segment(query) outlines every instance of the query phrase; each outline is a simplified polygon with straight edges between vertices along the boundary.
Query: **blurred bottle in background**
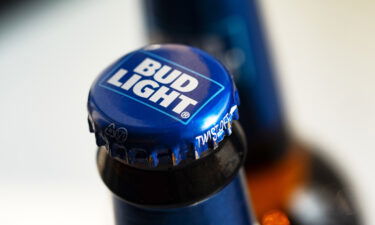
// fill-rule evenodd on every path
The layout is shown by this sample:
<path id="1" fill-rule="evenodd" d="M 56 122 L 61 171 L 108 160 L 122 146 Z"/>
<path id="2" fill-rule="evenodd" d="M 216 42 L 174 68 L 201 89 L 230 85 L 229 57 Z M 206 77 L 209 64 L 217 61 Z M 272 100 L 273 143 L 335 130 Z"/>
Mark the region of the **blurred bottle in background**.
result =
<path id="1" fill-rule="evenodd" d="M 116 224 L 121 225 L 206 225 L 210 224 L 221 225 L 251 225 L 255 223 L 248 201 L 247 192 L 242 166 L 245 159 L 246 148 L 244 135 L 239 125 L 234 121 L 238 119 L 238 94 L 230 75 L 224 67 L 215 59 L 201 50 L 181 45 L 151 45 L 128 54 L 117 61 L 104 71 L 96 80 L 90 90 L 88 105 L 90 130 L 95 133 L 98 150 L 97 161 L 99 172 L 104 182 L 114 195 L 113 199 Z M 216 138 L 205 138 L 209 133 Z"/>
<path id="2" fill-rule="evenodd" d="M 285 122 L 277 88 L 273 67 L 256 1 L 250 0 L 196 0 L 184 1 L 162 0 L 145 0 L 145 14 L 151 42 L 170 43 L 184 43 L 200 47 L 212 54 L 224 63 L 234 76 L 239 92 L 241 100 L 240 111 L 240 121 L 245 131 L 249 150 L 247 159 L 245 164 L 249 187 L 251 191 L 256 213 L 259 219 L 271 209 L 280 209 L 286 212 L 291 219 L 292 224 L 319 224 L 323 225 L 336 224 L 360 224 L 357 212 L 350 194 L 342 180 L 330 163 L 313 151 L 311 146 L 305 146 L 290 136 Z"/>

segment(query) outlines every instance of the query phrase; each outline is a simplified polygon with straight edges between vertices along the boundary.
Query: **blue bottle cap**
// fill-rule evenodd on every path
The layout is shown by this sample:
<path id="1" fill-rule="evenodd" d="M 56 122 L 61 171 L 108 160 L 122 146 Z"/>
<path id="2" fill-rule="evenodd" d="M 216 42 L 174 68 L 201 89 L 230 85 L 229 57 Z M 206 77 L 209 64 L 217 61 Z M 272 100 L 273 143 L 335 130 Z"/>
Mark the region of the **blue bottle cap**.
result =
<path id="1" fill-rule="evenodd" d="M 130 53 L 121 58 L 106 69 L 94 82 L 89 92 L 88 105 L 90 131 L 95 133 L 97 145 L 106 147 L 110 155 L 132 166 L 144 168 L 169 167 L 198 159 L 215 150 L 226 135 L 230 135 L 232 120 L 238 120 L 238 113 L 237 106 L 239 102 L 237 91 L 230 75 L 221 63 L 203 51 L 189 46 L 170 44 L 164 45 L 151 45 Z"/>

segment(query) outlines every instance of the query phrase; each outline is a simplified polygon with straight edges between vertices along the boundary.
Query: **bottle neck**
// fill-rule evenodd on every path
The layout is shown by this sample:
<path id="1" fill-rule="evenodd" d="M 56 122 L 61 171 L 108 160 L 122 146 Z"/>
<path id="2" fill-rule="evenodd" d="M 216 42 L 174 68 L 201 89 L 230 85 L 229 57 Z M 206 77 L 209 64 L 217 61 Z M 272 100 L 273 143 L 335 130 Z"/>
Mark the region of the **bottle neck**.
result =
<path id="1" fill-rule="evenodd" d="M 241 129 L 237 123 L 233 123 L 233 133 L 223 141 L 217 149 L 213 150 L 207 155 L 195 161 L 165 169 L 142 169 L 133 167 L 115 158 L 109 156 L 105 147 L 100 147 L 98 151 L 97 162 L 100 174 L 104 182 L 113 193 L 129 203 L 143 207 L 158 208 L 171 208 L 187 206 L 201 201 L 218 192 L 231 182 L 237 174 L 245 159 L 246 148 Z"/>
<path id="2" fill-rule="evenodd" d="M 233 180 L 220 191 L 204 200 L 193 205 L 173 208 L 152 208 L 137 206 L 131 204 L 116 196 L 113 197 L 113 201 L 115 213 L 115 220 L 117 225 L 148 225 L 151 223 L 154 225 L 173 225 L 177 224 L 182 225 L 205 225 L 209 224 L 222 225 L 253 225 L 253 218 L 247 202 L 246 190 L 243 187 L 244 184 L 242 172 L 240 174 L 236 175 Z"/>
<path id="3" fill-rule="evenodd" d="M 147 225 L 152 221 L 152 225 L 170 225 L 175 224 L 186 225 L 190 224 L 203 225 L 211 224 L 220 225 L 252 225 L 253 217 L 247 201 L 248 197 L 245 186 L 244 175 L 241 167 L 246 156 L 246 149 L 243 134 L 238 123 L 234 122 L 232 127 L 233 133 L 222 142 L 219 147 L 207 155 L 191 163 L 173 168 L 158 170 L 149 170 L 131 167 L 109 155 L 104 147 L 99 148 L 97 158 L 98 169 L 104 182 L 114 195 L 113 199 L 116 223 L 120 225 Z"/>

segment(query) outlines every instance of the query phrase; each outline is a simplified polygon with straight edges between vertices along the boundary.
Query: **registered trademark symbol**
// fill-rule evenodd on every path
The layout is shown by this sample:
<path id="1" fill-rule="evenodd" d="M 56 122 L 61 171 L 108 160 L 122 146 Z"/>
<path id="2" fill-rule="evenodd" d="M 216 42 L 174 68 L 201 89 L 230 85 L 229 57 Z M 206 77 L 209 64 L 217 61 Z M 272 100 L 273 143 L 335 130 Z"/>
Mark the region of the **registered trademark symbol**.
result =
<path id="1" fill-rule="evenodd" d="M 184 119 L 189 118 L 190 117 L 190 113 L 186 111 L 183 112 L 179 115 Z"/>

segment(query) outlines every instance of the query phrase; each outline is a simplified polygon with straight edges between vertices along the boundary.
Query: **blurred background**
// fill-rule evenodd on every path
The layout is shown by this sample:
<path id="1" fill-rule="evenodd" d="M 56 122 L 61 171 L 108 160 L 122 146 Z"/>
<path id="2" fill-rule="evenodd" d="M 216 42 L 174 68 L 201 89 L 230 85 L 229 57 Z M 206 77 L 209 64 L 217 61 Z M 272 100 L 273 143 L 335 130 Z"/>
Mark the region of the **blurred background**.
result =
<path id="1" fill-rule="evenodd" d="M 113 224 L 109 193 L 98 175 L 95 163 L 96 146 L 93 135 L 88 132 L 86 105 L 88 90 L 95 77 L 111 62 L 125 53 L 147 44 L 141 1 L 134 0 L 120 1 L 69 0 L 65 1 L 19 1 L 0 4 L 0 125 L 0 139 L 2 146 L 0 153 L 0 224 Z M 373 174 L 375 167 L 373 160 L 375 156 L 375 66 L 373 62 L 375 55 L 375 2 L 366 0 L 350 1 L 324 1 L 290 0 L 280 1 L 262 0 L 261 7 L 272 52 L 278 74 L 278 79 L 289 123 L 294 133 L 301 139 L 313 144 L 340 169 L 350 184 L 364 217 L 365 224 L 375 224 L 375 181 Z"/>

